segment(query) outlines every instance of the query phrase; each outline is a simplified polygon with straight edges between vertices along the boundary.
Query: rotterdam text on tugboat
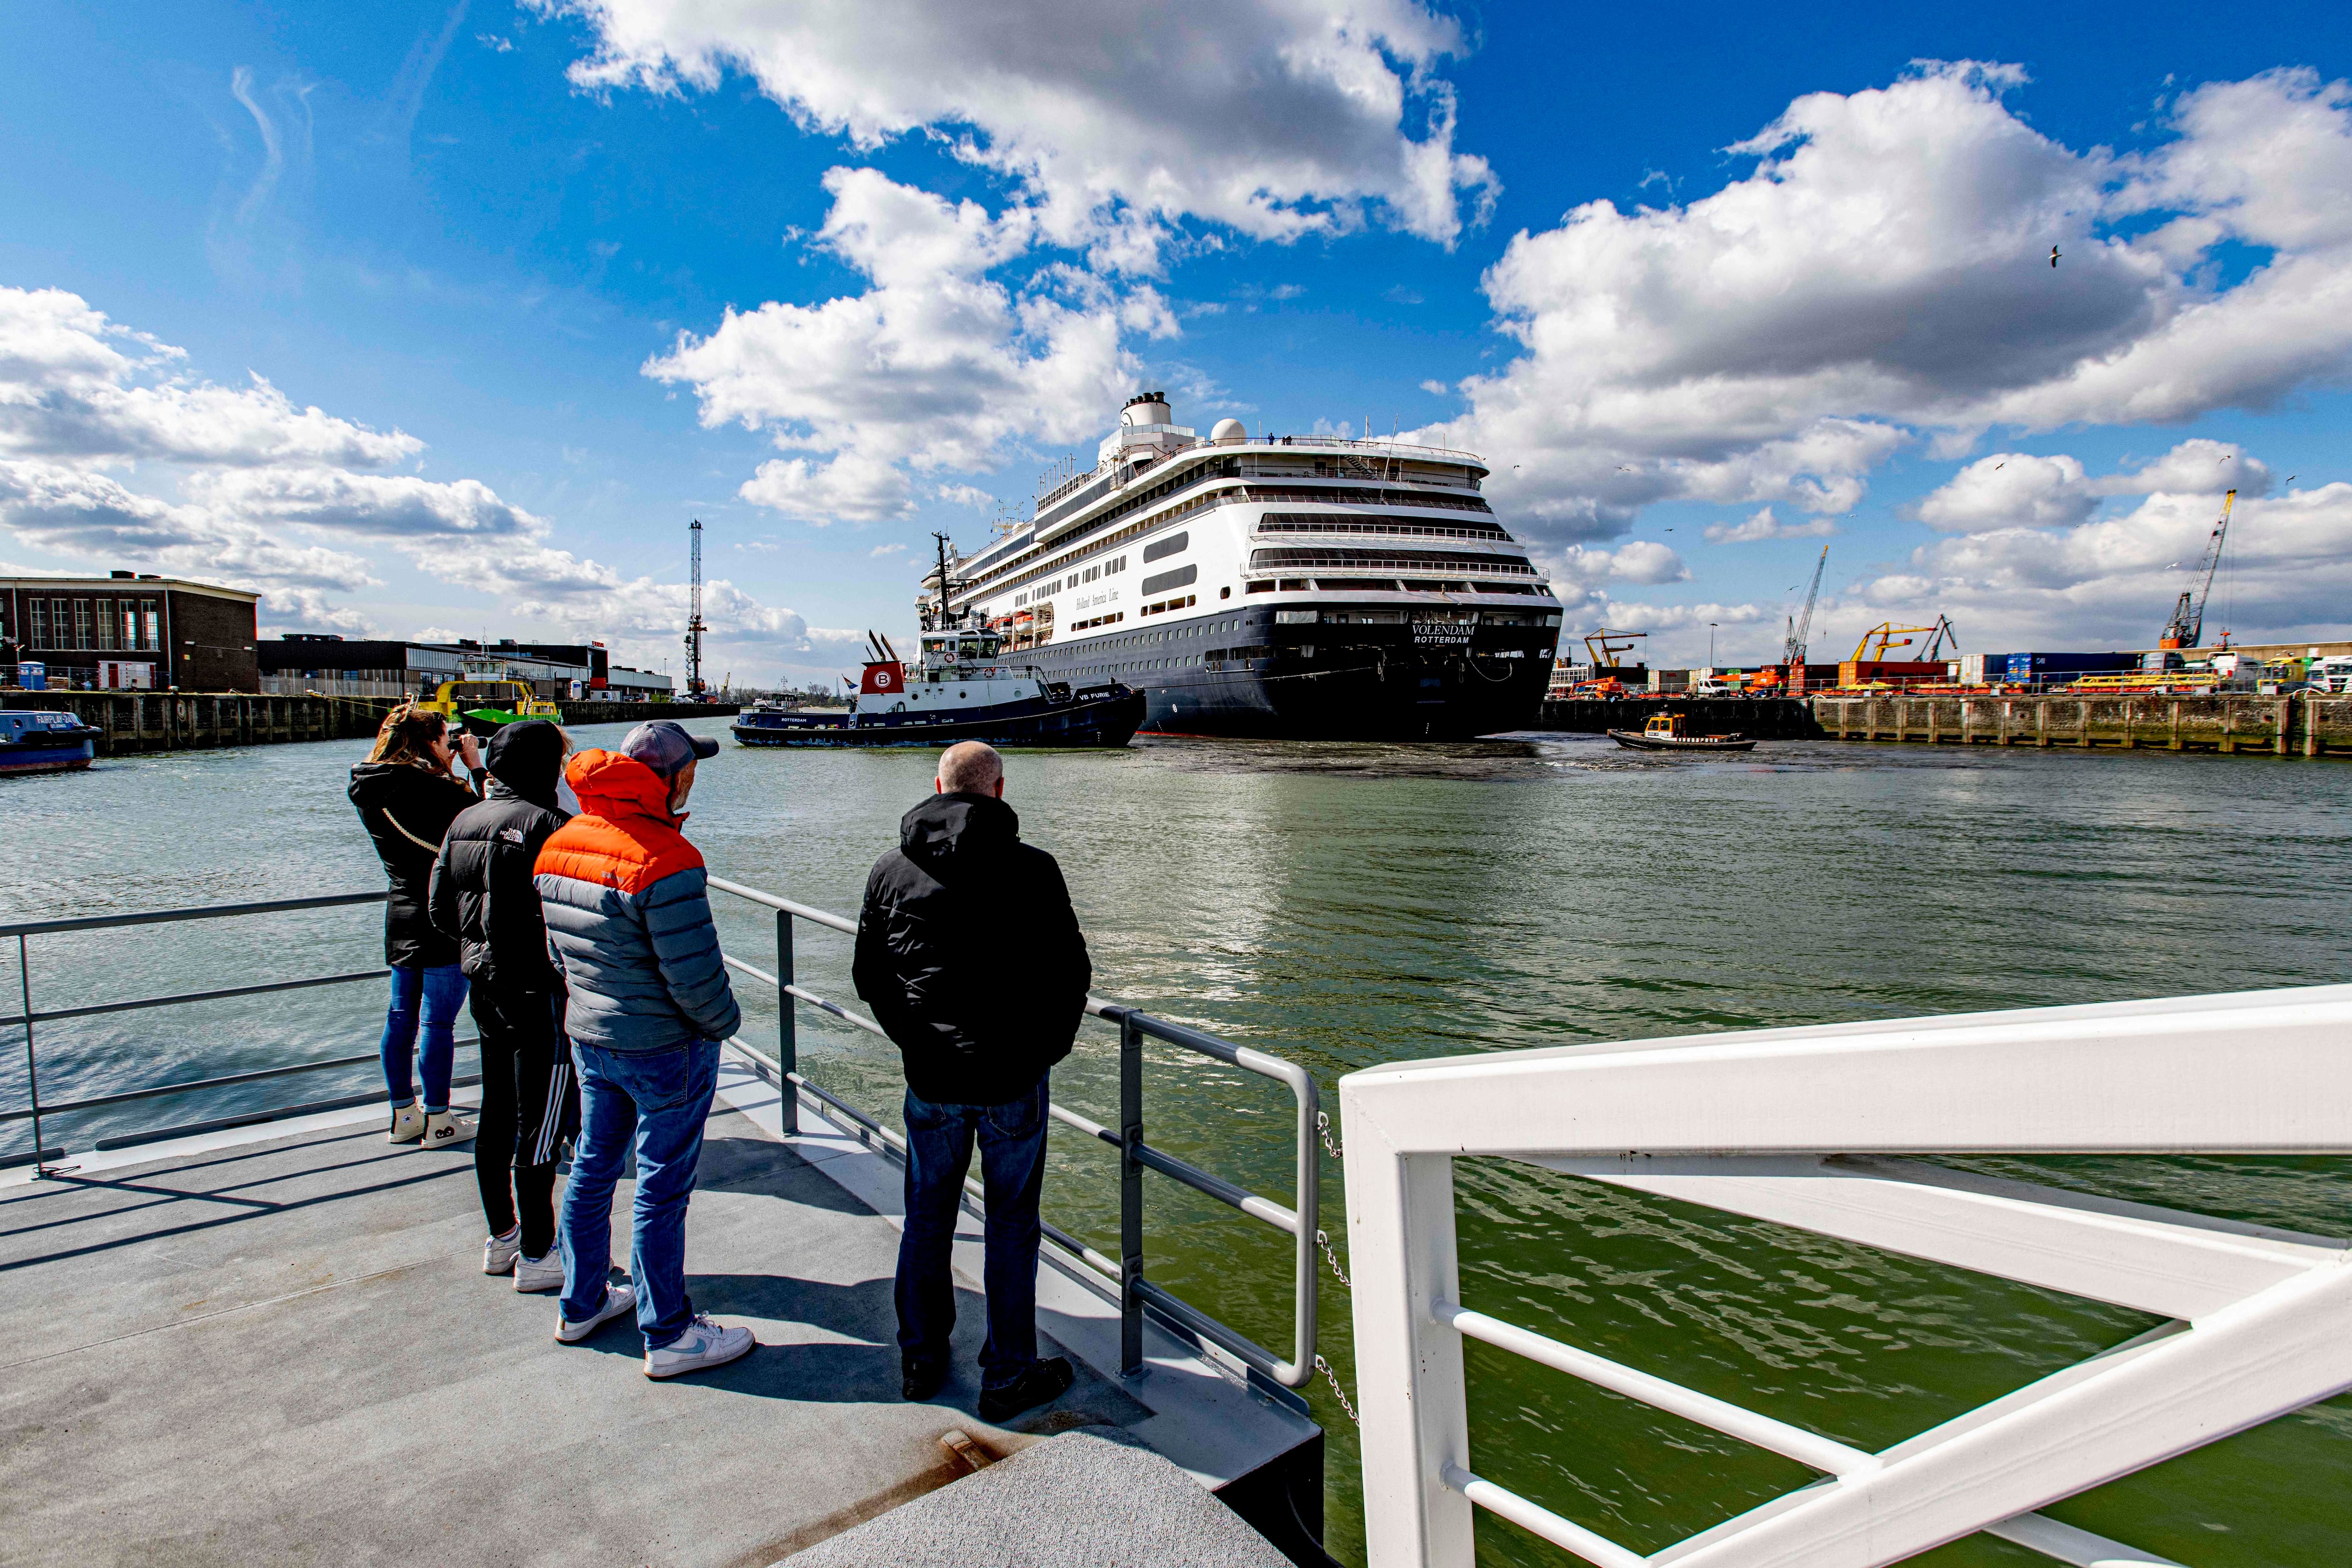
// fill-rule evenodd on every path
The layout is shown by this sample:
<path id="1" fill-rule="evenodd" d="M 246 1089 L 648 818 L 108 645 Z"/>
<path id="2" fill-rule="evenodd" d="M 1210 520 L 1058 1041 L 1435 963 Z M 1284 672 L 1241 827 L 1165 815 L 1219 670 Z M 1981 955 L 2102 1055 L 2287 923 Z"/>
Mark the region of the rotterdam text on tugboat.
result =
<path id="1" fill-rule="evenodd" d="M 1221 420 L 1206 440 L 1176 424 L 1162 393 L 1129 400 L 1093 468 L 1042 493 L 1031 520 L 927 578 L 927 601 L 945 592 L 950 623 L 974 620 L 1043 676 L 1083 686 L 1115 680 L 1143 692 L 1149 731 L 1291 738 L 1458 739 L 1529 727 L 1537 721 L 1561 622 L 1561 604 L 1479 490 L 1488 468 L 1470 453 L 1324 436 L 1250 438 L 1238 420 Z"/>

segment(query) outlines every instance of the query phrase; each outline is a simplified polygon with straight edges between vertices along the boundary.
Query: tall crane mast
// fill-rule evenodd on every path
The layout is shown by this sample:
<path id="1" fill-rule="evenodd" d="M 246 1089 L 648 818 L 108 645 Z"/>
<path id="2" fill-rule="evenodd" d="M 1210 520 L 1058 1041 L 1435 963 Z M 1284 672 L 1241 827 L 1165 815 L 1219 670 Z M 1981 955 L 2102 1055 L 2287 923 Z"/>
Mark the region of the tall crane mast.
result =
<path id="1" fill-rule="evenodd" d="M 690 591 L 689 617 L 685 638 L 688 671 L 687 690 L 691 699 L 698 700 L 706 694 L 701 673 L 702 637 L 706 627 L 703 616 L 701 552 L 703 526 L 697 518 L 690 525 Z"/>
<path id="2" fill-rule="evenodd" d="M 2158 646 L 2165 649 L 2192 648 L 2200 646 L 2204 610 L 2221 554 L 2236 494 L 2235 488 L 2227 491 L 2221 517 L 2212 529 L 2199 570 L 2197 585 L 2182 592 Z"/>
<path id="3" fill-rule="evenodd" d="M 1784 663 L 1787 668 L 1787 689 L 1790 695 L 1801 694 L 1808 659 L 1810 626 L 1814 614 L 1829 547 L 1824 545 L 1817 563 L 1801 615 L 1792 619 L 1784 652 Z"/>

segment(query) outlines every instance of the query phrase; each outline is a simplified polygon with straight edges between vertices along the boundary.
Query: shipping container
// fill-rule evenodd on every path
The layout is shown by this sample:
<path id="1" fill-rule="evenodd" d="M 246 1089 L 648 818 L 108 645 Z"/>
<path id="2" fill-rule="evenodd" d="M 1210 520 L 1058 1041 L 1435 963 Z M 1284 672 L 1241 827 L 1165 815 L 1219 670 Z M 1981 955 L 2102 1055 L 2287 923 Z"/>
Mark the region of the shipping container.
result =
<path id="1" fill-rule="evenodd" d="M 2030 652 L 2009 654 L 2005 661 L 2006 679 L 2016 681 L 2086 674 L 2126 672 L 2137 667 L 2135 656 L 2126 652 L 2079 653 Z"/>
<path id="2" fill-rule="evenodd" d="M 1945 661 L 1850 661 L 1839 665 L 1838 685 L 1848 689 L 1877 684 L 1898 685 L 1941 684 L 1951 679 L 1950 666 Z"/>

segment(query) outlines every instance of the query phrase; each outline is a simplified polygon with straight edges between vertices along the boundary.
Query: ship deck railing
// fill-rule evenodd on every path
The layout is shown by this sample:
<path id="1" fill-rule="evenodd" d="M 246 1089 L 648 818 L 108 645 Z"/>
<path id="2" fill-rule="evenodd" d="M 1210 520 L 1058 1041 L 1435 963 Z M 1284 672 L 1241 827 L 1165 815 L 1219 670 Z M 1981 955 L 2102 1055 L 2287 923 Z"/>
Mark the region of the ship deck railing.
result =
<path id="1" fill-rule="evenodd" d="M 2173 1563 L 2047 1517 L 2038 1510 L 2352 1388 L 2352 1247 L 2341 1240 L 1970 1173 L 1935 1162 L 1977 1155 L 2344 1155 L 2352 1149 L 2352 986 L 2344 985 L 1620 1042 L 1428 1061 L 1359 1071 L 1340 1080 L 1367 1530 L 1373 1568 L 1470 1564 L 1475 1510 L 1485 1509 L 1601 1568 L 1876 1568 L 1980 1531 L 2081 1568 L 2147 1568 Z M 2156 1315 L 2159 1326 L 1881 1451 L 1871 1452 L 1506 1320 L 1465 1300 L 1455 1253 L 1454 1163 L 1488 1155 Z M 1658 1551 L 1636 1551 L 1479 1474 L 1465 1401 L 1465 1341 L 1475 1340 L 1794 1460 L 1824 1479 Z"/>
<path id="2" fill-rule="evenodd" d="M 583 1352 L 550 1342 L 548 1305 L 481 1278 L 472 1153 L 384 1146 L 382 1089 L 117 1132 L 89 1144 L 57 1129 L 92 1113 L 121 1128 L 127 1109 L 376 1065 L 376 1051 L 44 1100 L 42 1069 L 85 1064 L 52 1042 L 69 1022 L 383 980 L 380 966 L 159 994 L 45 1003 L 33 974 L 42 938 L 381 904 L 383 890 L 0 924 L 20 969 L 1 1027 L 23 1030 L 25 1102 L 0 1111 L 0 1124 L 33 1122 L 35 1149 L 0 1180 L 0 1264 L 19 1348 L 2 1440 L 16 1545 L 28 1564 L 211 1554 L 259 1563 L 464 1555 L 490 1518 L 561 1555 L 607 1550 L 697 1564 L 761 1563 L 841 1536 L 831 1563 L 924 1536 L 947 1552 L 990 1510 L 1034 1521 L 1066 1508 L 1055 1469 L 1028 1446 L 1139 1443 L 1160 1455 L 1160 1492 L 1130 1487 L 1123 1508 L 1056 1530 L 1102 1560 L 1126 1560 L 1178 1518 L 1215 1561 L 1327 1563 L 1319 1549 L 1322 1436 L 1297 1389 L 1315 1367 L 1319 1114 L 1315 1080 L 1301 1067 L 1115 1002 L 1089 998 L 1088 1016 L 1118 1033 L 1121 1093 L 1116 1127 L 1056 1104 L 1054 1118 L 1108 1148 L 1121 1173 L 1116 1256 L 1048 1224 L 1036 1288 L 1042 1353 L 1067 1352 L 1079 1370 L 1072 1394 L 1005 1426 L 978 1417 L 968 1353 L 937 1401 L 899 1401 L 890 1302 L 906 1144 L 896 1131 L 799 1069 L 795 1014 L 811 1007 L 869 1030 L 874 1023 L 794 979 L 794 924 L 854 931 L 847 919 L 716 878 L 714 890 L 775 911 L 780 947 L 771 966 L 727 957 L 739 976 L 778 984 L 777 1045 L 726 1042 L 688 1261 L 697 1306 L 756 1327 L 761 1352 L 649 1401 L 602 1370 L 636 1343 L 629 1324 L 614 1324 Z M 1143 1172 L 1154 1171 L 1291 1238 L 1299 1263 L 1288 1353 L 1270 1350 L 1147 1277 Z M 1193 1053 L 1279 1083 L 1297 1108 L 1297 1186 L 1286 1202 L 1247 1190 L 1145 1141 L 1141 1111 L 1147 1042 Z M 982 1332 L 982 1191 L 970 1182 L 954 1247 L 961 1342 Z M 950 1486 L 997 1458 L 1025 1465 L 1026 1488 Z M 1224 1507 L 1265 1533 L 1271 1545 L 1219 1535 Z M 576 1506 L 588 1496 L 627 1499 L 626 1517 Z M 1116 1454 L 1069 1484 L 1101 1490 Z M 1223 1500 L 1186 1504 L 1184 1478 Z"/>
<path id="3" fill-rule="evenodd" d="M 1297 1390 L 1313 1376 L 1318 1337 L 1320 1106 L 1317 1081 L 1298 1065 L 1128 1005 L 1088 995 L 1086 1014 L 1118 1032 L 1120 1103 L 1115 1130 L 1055 1102 L 1053 1118 L 1116 1151 L 1120 1173 L 1120 1254 L 1114 1258 L 1047 1221 L 1042 1230 L 1072 1276 L 1117 1304 L 1122 1319 L 1122 1373 L 1141 1368 L 1146 1319 L 1229 1360 L 1245 1378 L 1270 1384 L 1280 1398 L 1303 1410 Z M 40 1096 L 39 1027 L 71 1020 L 383 980 L 383 967 L 286 978 L 234 986 L 53 1007 L 36 1007 L 28 943 L 33 937 L 269 915 L 384 902 L 384 890 L 367 890 L 303 898 L 0 924 L 0 942 L 15 940 L 20 1010 L 0 1016 L 0 1027 L 22 1027 L 26 1103 L 0 1110 L 0 1122 L 30 1121 L 34 1148 L 5 1164 L 31 1163 L 37 1178 L 66 1151 L 46 1143 L 43 1121 L 173 1097 L 376 1064 L 376 1050 L 43 1102 Z M 1143 1173 L 1151 1170 L 1288 1236 L 1293 1264 L 1292 1344 L 1285 1357 L 1152 1281 L 1145 1274 Z M 1144 1042 L 1167 1044 L 1276 1081 L 1288 1089 L 1294 1109 L 1294 1183 L 1289 1204 L 1248 1190 L 1145 1141 L 1142 1114 Z M 776 911 L 773 971 L 727 953 L 729 967 L 780 993 L 777 1040 L 772 1055 L 738 1037 L 726 1045 L 787 1094 L 782 1117 L 787 1135 L 798 1131 L 797 1104 L 803 1100 L 848 1118 L 861 1138 L 903 1162 L 907 1146 L 902 1135 L 803 1074 L 797 1058 L 797 1008 L 805 1005 L 879 1037 L 885 1032 L 873 1018 L 806 989 L 795 981 L 794 921 L 854 935 L 855 921 L 743 884 L 712 876 L 711 889 Z M 383 1092 L 373 1090 L 141 1130 L 99 1139 L 92 1147 L 108 1151 L 373 1103 Z M 982 1214 L 982 1185 L 966 1179 L 967 1207 Z M 458 1088 L 480 1082 L 478 1073 L 452 1078 Z"/>
<path id="4" fill-rule="evenodd" d="M 1049 1105 L 1053 1118 L 1118 1152 L 1119 1164 L 1120 1256 L 1110 1257 L 1047 1221 L 1040 1226 L 1066 1271 L 1118 1306 L 1122 1321 L 1122 1373 L 1140 1367 L 1145 1320 L 1232 1358 L 1253 1380 L 1268 1380 L 1289 1398 L 1314 1375 L 1318 1337 L 1320 1105 L 1314 1077 L 1298 1065 L 1125 1005 L 1088 995 L 1086 1015 L 1118 1031 L 1120 1102 L 1115 1130 L 1058 1102 Z M 1292 1345 L 1287 1357 L 1268 1349 L 1146 1278 L 1143 1175 L 1152 1170 L 1290 1237 L 1292 1258 Z M 1254 1193 L 1146 1142 L 1143 1132 L 1144 1047 L 1147 1040 L 1171 1046 L 1278 1082 L 1289 1089 L 1293 1106 L 1294 1182 L 1291 1204 Z M 863 1135 L 903 1161 L 908 1148 L 901 1134 L 814 1083 L 799 1070 L 797 1008 L 803 1005 L 887 1039 L 877 1021 L 796 983 L 794 921 L 854 936 L 855 920 L 714 876 L 711 889 L 776 911 L 773 971 L 728 953 L 730 968 L 780 993 L 776 1044 L 772 1057 L 739 1039 L 732 1043 L 772 1082 L 850 1120 Z M 966 1178 L 967 1205 L 983 1214 L 982 1184 Z"/>

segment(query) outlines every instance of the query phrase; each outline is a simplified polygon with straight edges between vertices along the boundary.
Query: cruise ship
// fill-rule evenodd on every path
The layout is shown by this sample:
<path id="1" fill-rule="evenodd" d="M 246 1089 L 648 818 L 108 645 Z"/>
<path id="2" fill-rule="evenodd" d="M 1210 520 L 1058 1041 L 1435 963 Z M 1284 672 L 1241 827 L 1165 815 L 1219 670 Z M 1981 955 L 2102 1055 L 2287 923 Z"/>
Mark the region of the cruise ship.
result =
<path id="1" fill-rule="evenodd" d="M 1004 636 L 1006 649 L 1049 679 L 1081 684 L 1111 679 L 1146 694 L 1146 732 L 1274 738 L 1456 740 L 1533 727 L 1547 685 L 1563 612 L 1549 584 L 1480 492 L 1488 468 L 1473 453 L 1317 435 L 1250 437 L 1239 420 L 1221 419 L 1205 438 L 1175 422 L 1165 394 L 1149 391 L 1129 400 L 1094 465 L 1041 494 L 1031 517 L 982 549 L 927 573 L 921 604 L 927 626 L 977 626 Z"/>

